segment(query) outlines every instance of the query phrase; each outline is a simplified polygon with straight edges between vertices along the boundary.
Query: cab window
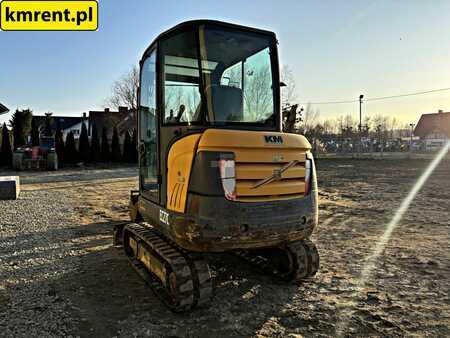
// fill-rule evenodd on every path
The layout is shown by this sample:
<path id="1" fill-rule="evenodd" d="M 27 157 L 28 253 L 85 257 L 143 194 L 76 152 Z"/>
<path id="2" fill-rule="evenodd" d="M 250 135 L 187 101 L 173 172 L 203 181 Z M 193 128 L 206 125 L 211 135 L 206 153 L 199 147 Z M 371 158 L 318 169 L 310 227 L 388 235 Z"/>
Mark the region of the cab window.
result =
<path id="1" fill-rule="evenodd" d="M 161 42 L 161 46 L 163 89 L 163 100 L 164 104 L 163 109 L 163 124 L 190 124 L 200 120 L 201 98 L 199 86 L 200 82 L 199 61 L 198 62 L 196 40 L 194 31 L 188 31 L 173 36 Z"/>

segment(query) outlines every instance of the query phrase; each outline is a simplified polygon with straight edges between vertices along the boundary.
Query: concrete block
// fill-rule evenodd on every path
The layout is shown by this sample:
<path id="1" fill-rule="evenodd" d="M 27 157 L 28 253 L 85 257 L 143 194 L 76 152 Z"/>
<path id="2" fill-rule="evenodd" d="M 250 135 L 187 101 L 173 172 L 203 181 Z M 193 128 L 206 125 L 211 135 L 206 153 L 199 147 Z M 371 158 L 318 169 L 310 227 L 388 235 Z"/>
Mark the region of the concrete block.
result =
<path id="1" fill-rule="evenodd" d="M 9 200 L 16 199 L 19 197 L 20 189 L 20 183 L 19 176 L 0 176 L 0 200 Z"/>

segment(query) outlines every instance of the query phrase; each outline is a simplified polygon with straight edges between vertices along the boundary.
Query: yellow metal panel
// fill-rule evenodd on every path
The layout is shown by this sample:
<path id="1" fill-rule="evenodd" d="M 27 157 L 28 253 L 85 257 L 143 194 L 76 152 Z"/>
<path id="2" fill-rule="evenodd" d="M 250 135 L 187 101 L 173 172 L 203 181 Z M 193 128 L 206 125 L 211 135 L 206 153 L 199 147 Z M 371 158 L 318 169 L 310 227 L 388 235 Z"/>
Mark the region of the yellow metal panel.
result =
<path id="1" fill-rule="evenodd" d="M 272 195 L 293 194 L 304 193 L 305 189 L 305 184 L 303 180 L 291 180 L 275 181 L 261 186 L 257 188 L 252 188 L 257 181 L 253 180 L 238 180 L 236 190 L 237 196 L 251 196 Z"/>
<path id="2" fill-rule="evenodd" d="M 261 196 L 242 196 L 238 198 L 237 197 L 237 201 L 242 202 L 262 202 L 278 200 L 286 200 L 305 197 L 303 196 L 305 195 L 301 193 L 299 194 L 291 194 L 281 195 Z"/>
<path id="3" fill-rule="evenodd" d="M 186 200 L 187 196 L 187 188 L 189 181 L 190 174 L 196 146 L 202 134 L 195 134 L 184 137 L 173 144 L 169 151 L 167 171 L 167 208 L 174 211 L 183 212 L 185 211 Z"/>
<path id="4" fill-rule="evenodd" d="M 272 164 L 250 163 L 240 163 L 236 165 L 236 179 L 263 179 L 268 177 L 272 175 L 274 171 L 283 167 L 283 164 Z M 295 166 L 282 173 L 282 178 L 301 178 L 305 176 L 305 168 L 302 166 Z"/>
<path id="5" fill-rule="evenodd" d="M 277 149 L 296 149 L 305 151 L 311 149 L 311 145 L 305 137 L 301 135 L 277 132 L 259 131 L 224 130 L 222 129 L 207 129 L 204 133 L 199 143 L 199 150 L 205 147 L 210 148 L 219 147 L 240 148 L 238 149 L 249 148 L 262 148 L 266 149 L 270 148 Z M 280 144 L 265 143 L 265 135 L 270 136 L 281 136 L 284 142 Z"/>
<path id="6" fill-rule="evenodd" d="M 241 147 L 243 148 L 222 146 L 220 147 L 209 147 L 203 146 L 202 149 L 198 148 L 198 151 L 202 151 L 233 152 L 235 155 L 235 161 L 245 163 L 287 163 L 296 160 L 304 162 L 306 158 L 306 153 L 299 150 L 293 149 L 286 149 L 282 148 L 274 149 L 268 148 L 268 149 Z"/>
<path id="7" fill-rule="evenodd" d="M 151 271 L 162 281 L 165 282 L 166 280 L 166 269 L 163 263 L 160 261 L 145 248 L 141 245 L 140 247 L 138 259 Z"/>
<path id="8" fill-rule="evenodd" d="M 130 237 L 129 240 L 129 244 L 135 256 L 138 256 L 138 245 L 137 243 L 135 239 L 134 241 L 134 239 Z"/>
<path id="9" fill-rule="evenodd" d="M 304 136 L 293 134 L 270 132 L 212 129 L 208 129 L 203 134 L 198 145 L 198 151 L 234 152 L 236 164 L 236 193 L 238 201 L 248 202 L 265 201 L 303 197 L 305 188 L 304 184 L 306 153 L 312 148 Z M 295 160 L 300 163 L 282 173 L 281 179 L 254 189 L 251 188 L 260 180 L 272 176 L 275 170 L 279 169 L 288 163 Z M 267 142 L 265 136 L 281 136 L 282 142 L 277 143 Z"/>

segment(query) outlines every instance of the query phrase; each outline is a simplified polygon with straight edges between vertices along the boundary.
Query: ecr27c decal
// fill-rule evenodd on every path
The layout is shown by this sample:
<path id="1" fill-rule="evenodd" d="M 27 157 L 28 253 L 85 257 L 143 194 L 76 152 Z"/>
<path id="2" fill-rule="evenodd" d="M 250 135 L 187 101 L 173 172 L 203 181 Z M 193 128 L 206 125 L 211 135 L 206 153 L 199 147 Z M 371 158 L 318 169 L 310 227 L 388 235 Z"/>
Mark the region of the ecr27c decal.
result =
<path id="1" fill-rule="evenodd" d="M 169 220 L 169 213 L 167 213 L 167 212 L 160 209 L 159 214 L 159 220 L 163 223 L 167 225 L 170 225 Z"/>

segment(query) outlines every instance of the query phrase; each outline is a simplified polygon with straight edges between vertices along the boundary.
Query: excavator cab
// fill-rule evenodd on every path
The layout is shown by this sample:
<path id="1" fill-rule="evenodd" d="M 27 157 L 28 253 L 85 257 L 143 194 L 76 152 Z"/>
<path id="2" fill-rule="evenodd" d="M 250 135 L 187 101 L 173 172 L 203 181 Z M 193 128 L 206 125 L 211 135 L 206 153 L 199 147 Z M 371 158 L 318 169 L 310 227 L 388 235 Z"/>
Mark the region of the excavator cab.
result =
<path id="1" fill-rule="evenodd" d="M 139 190 L 131 193 L 130 205 L 131 223 L 116 229 L 115 241 L 123 244 L 126 253 L 136 271 L 145 279 L 167 305 L 176 311 L 184 311 L 209 302 L 213 294 L 210 270 L 203 253 L 230 251 L 257 265 L 263 270 L 287 281 L 297 280 L 313 276 L 319 268 L 319 258 L 316 246 L 308 239 L 318 221 L 316 176 L 310 143 L 301 135 L 283 133 L 280 109 L 280 79 L 276 36 L 272 32 L 215 21 L 199 20 L 182 23 L 158 36 L 145 52 L 140 63 L 139 107 L 138 112 Z"/>

